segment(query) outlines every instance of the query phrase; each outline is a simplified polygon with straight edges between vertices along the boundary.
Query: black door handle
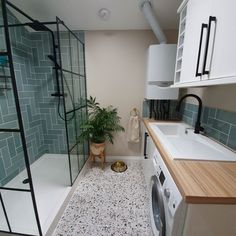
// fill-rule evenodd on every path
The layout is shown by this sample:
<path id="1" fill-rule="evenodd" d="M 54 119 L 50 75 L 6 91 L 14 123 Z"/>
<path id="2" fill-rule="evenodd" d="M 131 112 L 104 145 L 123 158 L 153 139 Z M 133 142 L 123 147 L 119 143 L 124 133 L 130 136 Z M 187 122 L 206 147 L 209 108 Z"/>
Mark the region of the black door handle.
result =
<path id="1" fill-rule="evenodd" d="M 206 42 L 206 46 L 203 65 L 203 70 L 202 74 L 205 75 L 205 74 L 209 74 L 209 71 L 207 70 L 206 69 L 207 58 L 208 56 L 209 42 L 211 30 L 211 26 L 212 22 L 215 22 L 216 24 L 216 17 L 212 16 L 210 16 L 209 19 L 208 28 Z"/>
<path id="2" fill-rule="evenodd" d="M 199 44 L 198 57 L 197 61 L 196 72 L 195 76 L 197 77 L 202 75 L 202 73 L 199 73 L 199 67 L 201 52 L 202 46 L 202 42 L 204 29 L 207 29 L 207 24 L 202 24 L 201 27 L 201 31 Z"/>

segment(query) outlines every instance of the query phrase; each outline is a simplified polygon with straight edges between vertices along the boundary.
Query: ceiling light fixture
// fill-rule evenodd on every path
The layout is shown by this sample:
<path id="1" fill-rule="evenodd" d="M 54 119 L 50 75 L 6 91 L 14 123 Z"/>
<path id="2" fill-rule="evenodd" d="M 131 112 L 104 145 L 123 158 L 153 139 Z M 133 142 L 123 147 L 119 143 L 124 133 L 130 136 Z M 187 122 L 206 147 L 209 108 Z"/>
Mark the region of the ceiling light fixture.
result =
<path id="1" fill-rule="evenodd" d="M 110 15 L 110 11 L 109 10 L 105 8 L 101 8 L 98 12 L 98 16 L 101 17 L 99 18 L 105 21 L 107 21 L 109 19 Z"/>

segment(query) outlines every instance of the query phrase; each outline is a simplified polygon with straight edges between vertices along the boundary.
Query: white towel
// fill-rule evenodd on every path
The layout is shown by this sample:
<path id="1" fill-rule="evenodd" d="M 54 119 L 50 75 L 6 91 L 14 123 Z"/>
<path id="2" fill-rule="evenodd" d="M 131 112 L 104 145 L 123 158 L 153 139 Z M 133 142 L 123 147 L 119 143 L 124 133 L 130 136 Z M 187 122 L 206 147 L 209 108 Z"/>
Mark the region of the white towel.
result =
<path id="1" fill-rule="evenodd" d="M 127 134 L 127 141 L 132 143 L 136 143 L 140 142 L 140 128 L 139 119 L 138 115 L 133 115 L 131 114 L 128 125 Z"/>

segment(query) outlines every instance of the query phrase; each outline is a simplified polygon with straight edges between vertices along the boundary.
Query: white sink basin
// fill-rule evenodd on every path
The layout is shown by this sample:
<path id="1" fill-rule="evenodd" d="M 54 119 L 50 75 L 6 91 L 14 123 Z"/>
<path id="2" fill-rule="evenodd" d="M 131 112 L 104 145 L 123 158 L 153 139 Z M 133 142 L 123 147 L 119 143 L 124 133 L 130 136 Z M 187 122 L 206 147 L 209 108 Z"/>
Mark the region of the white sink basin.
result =
<path id="1" fill-rule="evenodd" d="M 197 160 L 232 161 L 236 161 L 236 153 L 228 149 L 214 141 L 200 134 L 195 134 L 193 129 L 189 126 L 183 123 L 160 123 L 151 123 L 150 125 L 152 129 L 172 159 L 184 159 Z"/>

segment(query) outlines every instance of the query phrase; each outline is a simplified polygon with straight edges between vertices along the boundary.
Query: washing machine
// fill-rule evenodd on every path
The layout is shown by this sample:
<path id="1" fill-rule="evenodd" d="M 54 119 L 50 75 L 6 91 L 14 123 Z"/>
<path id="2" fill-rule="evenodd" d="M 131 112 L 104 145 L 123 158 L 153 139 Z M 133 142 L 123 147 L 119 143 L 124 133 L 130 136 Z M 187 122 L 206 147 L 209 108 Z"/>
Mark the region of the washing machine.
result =
<path id="1" fill-rule="evenodd" d="M 150 200 L 150 214 L 152 230 L 154 236 L 182 236 L 183 229 L 185 218 L 186 211 L 187 207 L 175 183 L 164 162 L 160 154 L 156 148 L 153 153 L 152 158 L 154 173 L 150 178 L 150 184 L 149 188 L 150 194 L 149 198 Z"/>

